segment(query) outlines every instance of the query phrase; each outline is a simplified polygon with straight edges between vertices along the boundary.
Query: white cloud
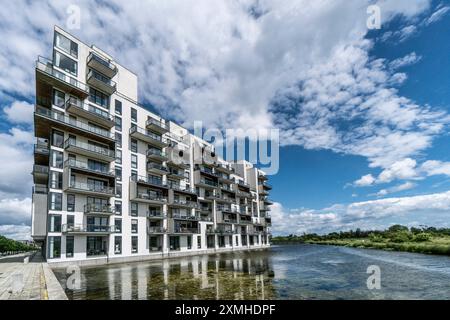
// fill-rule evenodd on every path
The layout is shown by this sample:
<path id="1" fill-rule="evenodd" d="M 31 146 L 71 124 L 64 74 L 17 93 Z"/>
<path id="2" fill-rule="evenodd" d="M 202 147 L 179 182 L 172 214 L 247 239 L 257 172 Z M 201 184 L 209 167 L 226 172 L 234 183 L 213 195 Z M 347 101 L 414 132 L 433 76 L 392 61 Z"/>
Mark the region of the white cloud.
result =
<path id="1" fill-rule="evenodd" d="M 411 65 L 416 63 L 420 61 L 422 57 L 417 55 L 415 52 L 413 52 L 405 56 L 394 60 L 389 63 L 390 68 L 392 69 L 396 69 Z"/>
<path id="2" fill-rule="evenodd" d="M 409 158 L 407 158 L 396 162 L 392 164 L 389 168 L 382 171 L 377 179 L 379 183 L 385 183 L 390 182 L 397 179 L 412 179 L 417 178 L 417 174 L 415 169 L 416 167 L 416 161 Z"/>
<path id="3" fill-rule="evenodd" d="M 450 9 L 450 7 L 446 6 L 441 8 L 436 11 L 426 20 L 426 24 L 428 24 L 428 25 L 438 21 L 443 18 Z"/>
<path id="4" fill-rule="evenodd" d="M 373 174 L 369 174 L 362 176 L 362 177 L 354 182 L 355 185 L 361 187 L 365 186 L 369 186 L 373 184 L 376 180 L 372 175 Z"/>
<path id="5" fill-rule="evenodd" d="M 29 225 L 31 221 L 31 198 L 27 198 L 23 199 L 0 199 L 0 225 L 5 224 L 25 224 Z"/>
<path id="6" fill-rule="evenodd" d="M 445 175 L 450 176 L 450 162 L 445 162 L 433 160 L 428 160 L 421 165 L 421 170 L 427 174 L 428 176 L 437 175 Z"/>
<path id="7" fill-rule="evenodd" d="M 416 187 L 418 185 L 414 183 L 408 181 L 404 183 L 399 185 L 394 186 L 390 188 L 384 189 L 382 189 L 375 194 L 376 196 L 381 197 L 385 196 L 389 194 L 407 190 L 409 190 Z"/>
<path id="8" fill-rule="evenodd" d="M 450 191 L 448 192 L 407 197 L 390 198 L 361 202 L 357 202 L 346 205 L 338 204 L 320 210 L 304 209 L 288 210 L 283 208 L 281 204 L 277 203 L 272 206 L 273 234 L 300 234 L 304 232 L 311 233 L 311 232 L 324 233 L 335 231 L 354 229 L 359 228 L 368 230 L 371 229 L 383 229 L 389 226 L 393 220 L 406 225 L 410 225 L 412 220 L 416 224 L 432 225 L 442 227 L 446 227 L 450 226 Z"/>
<path id="9" fill-rule="evenodd" d="M 11 105 L 4 108 L 4 112 L 8 121 L 15 124 L 20 124 L 22 123 L 31 125 L 33 122 L 33 105 L 27 102 L 23 101 L 14 101 Z"/>
<path id="10" fill-rule="evenodd" d="M 2 235 L 10 239 L 19 240 L 31 240 L 31 227 L 26 225 L 0 225 L 0 235 Z"/>

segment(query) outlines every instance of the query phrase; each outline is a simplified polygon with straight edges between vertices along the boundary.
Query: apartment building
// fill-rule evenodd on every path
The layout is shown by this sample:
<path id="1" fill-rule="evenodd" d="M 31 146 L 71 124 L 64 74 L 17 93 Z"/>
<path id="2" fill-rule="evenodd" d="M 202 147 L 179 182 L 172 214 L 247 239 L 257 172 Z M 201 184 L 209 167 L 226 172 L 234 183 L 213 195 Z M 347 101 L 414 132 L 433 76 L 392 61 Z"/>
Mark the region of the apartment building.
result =
<path id="1" fill-rule="evenodd" d="M 257 249 L 269 246 L 270 229 L 271 225 L 269 192 L 271 188 L 264 173 L 246 161 L 229 163 L 218 157 L 212 145 L 191 134 L 184 128 L 171 121 L 167 121 L 138 104 L 138 80 L 136 75 L 113 60 L 111 56 L 94 46 L 88 46 L 60 28 L 55 26 L 52 58 L 39 57 L 36 63 L 36 102 L 34 115 L 35 133 L 32 206 L 32 236 L 34 241 L 41 244 L 47 261 L 51 263 L 96 263 L 132 261 L 211 252 Z"/>

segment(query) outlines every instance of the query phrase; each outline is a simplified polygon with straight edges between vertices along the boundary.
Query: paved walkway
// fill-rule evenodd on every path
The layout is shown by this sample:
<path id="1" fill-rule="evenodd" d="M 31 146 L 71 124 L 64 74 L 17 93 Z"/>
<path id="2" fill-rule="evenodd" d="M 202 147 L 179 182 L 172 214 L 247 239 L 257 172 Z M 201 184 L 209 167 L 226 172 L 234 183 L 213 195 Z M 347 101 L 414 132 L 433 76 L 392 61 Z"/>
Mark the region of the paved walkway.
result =
<path id="1" fill-rule="evenodd" d="M 62 288 L 46 262 L 42 258 L 39 252 L 35 254 L 26 253 L 8 257 L 4 257 L 0 259 L 0 300 L 66 300 L 67 298 Z M 29 260 L 27 264 L 25 260 Z"/>

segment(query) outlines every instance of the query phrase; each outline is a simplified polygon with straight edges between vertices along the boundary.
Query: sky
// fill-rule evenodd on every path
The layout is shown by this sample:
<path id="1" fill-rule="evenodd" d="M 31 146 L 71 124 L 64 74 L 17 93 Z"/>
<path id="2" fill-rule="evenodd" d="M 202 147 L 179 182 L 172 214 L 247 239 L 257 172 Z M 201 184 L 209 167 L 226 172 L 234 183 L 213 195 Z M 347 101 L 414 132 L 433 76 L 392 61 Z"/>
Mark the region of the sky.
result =
<path id="1" fill-rule="evenodd" d="M 280 129 L 279 172 L 270 176 L 274 235 L 309 232 L 323 233 L 351 229 L 381 229 L 397 223 L 414 226 L 450 227 L 450 160 L 448 131 L 450 119 L 450 0 L 396 0 L 376 1 L 354 0 L 290 0 L 270 1 L 266 0 L 102 1 L 2 1 L 0 15 L 0 163 L 0 234 L 17 239 L 27 239 L 30 233 L 33 144 L 34 63 L 38 55 L 48 57 L 51 53 L 53 26 L 59 25 L 85 42 L 101 48 L 139 76 L 139 101 L 150 109 L 191 129 L 195 121 L 202 121 L 206 128 L 233 129 Z M 371 29 L 367 26 L 369 4 L 380 7 L 381 29 Z M 73 22 L 74 7 L 80 11 L 79 28 Z"/>

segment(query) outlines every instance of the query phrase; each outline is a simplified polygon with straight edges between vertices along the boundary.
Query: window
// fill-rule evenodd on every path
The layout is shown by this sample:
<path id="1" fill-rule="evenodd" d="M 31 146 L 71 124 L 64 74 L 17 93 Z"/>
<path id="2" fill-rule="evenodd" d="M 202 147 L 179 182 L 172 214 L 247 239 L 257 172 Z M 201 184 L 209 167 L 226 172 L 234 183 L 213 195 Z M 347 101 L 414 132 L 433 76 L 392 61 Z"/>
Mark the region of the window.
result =
<path id="1" fill-rule="evenodd" d="M 138 220 L 136 219 L 132 219 L 131 222 L 131 233 L 138 233 Z"/>
<path id="2" fill-rule="evenodd" d="M 119 115 L 122 115 L 122 102 L 118 100 L 115 100 L 115 113 Z"/>
<path id="3" fill-rule="evenodd" d="M 74 215 L 67 215 L 67 228 L 69 229 L 74 227 Z"/>
<path id="4" fill-rule="evenodd" d="M 116 164 L 122 164 L 122 151 L 118 149 L 116 149 Z"/>
<path id="5" fill-rule="evenodd" d="M 180 250 L 180 240 L 179 236 L 170 236 L 169 239 L 170 246 L 170 250 Z"/>
<path id="6" fill-rule="evenodd" d="M 52 192 L 48 195 L 50 195 L 50 210 L 61 211 L 62 209 L 62 193 L 56 193 Z"/>
<path id="7" fill-rule="evenodd" d="M 237 236 L 235 239 L 235 246 L 239 246 L 239 240 Z"/>
<path id="8" fill-rule="evenodd" d="M 109 96 L 93 88 L 90 88 L 89 91 L 89 101 L 108 109 L 109 109 Z"/>
<path id="9" fill-rule="evenodd" d="M 122 201 L 115 201 L 115 214 L 117 215 L 121 215 L 122 213 Z"/>
<path id="10" fill-rule="evenodd" d="M 66 236 L 66 258 L 72 258 L 74 255 L 74 237 L 72 236 Z"/>
<path id="11" fill-rule="evenodd" d="M 75 195 L 71 194 L 68 194 L 67 197 L 67 211 L 72 212 L 76 211 L 75 210 Z"/>
<path id="12" fill-rule="evenodd" d="M 138 152 L 138 143 L 136 139 L 131 139 L 131 144 L 130 146 L 131 152 Z"/>
<path id="13" fill-rule="evenodd" d="M 48 226 L 49 232 L 61 232 L 61 215 L 59 215 L 49 214 L 49 224 Z"/>
<path id="14" fill-rule="evenodd" d="M 187 236 L 187 249 L 192 249 L 192 236 Z"/>
<path id="15" fill-rule="evenodd" d="M 115 169 L 115 173 L 117 181 L 121 181 L 122 179 L 122 169 L 120 167 L 116 167 Z"/>
<path id="16" fill-rule="evenodd" d="M 122 131 L 122 119 L 120 117 L 116 116 L 115 117 L 115 129 L 118 131 Z"/>
<path id="17" fill-rule="evenodd" d="M 132 153 L 131 158 L 131 168 L 136 169 L 138 168 L 138 164 L 137 155 L 133 155 Z"/>
<path id="18" fill-rule="evenodd" d="M 117 233 L 121 233 L 122 231 L 122 219 L 116 219 L 114 220 L 115 224 L 115 232 Z"/>
<path id="19" fill-rule="evenodd" d="M 115 136 L 116 146 L 118 147 L 122 147 L 122 134 L 121 134 L 117 132 L 115 132 Z"/>
<path id="20" fill-rule="evenodd" d="M 93 171 L 104 172 L 108 172 L 108 164 L 103 162 L 88 159 L 87 165 L 88 163 L 88 169 Z"/>
<path id="21" fill-rule="evenodd" d="M 53 89 L 53 104 L 56 106 L 63 108 L 65 107 L 65 96 L 64 92 L 58 91 L 60 90 Z"/>
<path id="22" fill-rule="evenodd" d="M 198 236 L 197 239 L 197 248 L 200 249 L 201 249 L 201 236 Z"/>
<path id="23" fill-rule="evenodd" d="M 51 143 L 51 145 L 57 147 L 62 148 L 64 145 L 64 133 L 60 131 L 54 130 L 52 130 Z"/>
<path id="24" fill-rule="evenodd" d="M 137 122 L 137 110 L 133 108 L 131 108 L 131 121 L 136 122 Z"/>
<path id="25" fill-rule="evenodd" d="M 138 175 L 136 170 L 132 170 L 131 173 L 131 177 L 132 181 L 137 181 L 137 179 Z"/>
<path id="26" fill-rule="evenodd" d="M 62 189 L 62 184 L 63 176 L 62 172 L 52 171 L 50 173 L 50 178 L 49 187 L 55 189 Z"/>
<path id="27" fill-rule="evenodd" d="M 130 205 L 130 212 L 131 216 L 138 216 L 138 203 L 134 202 L 131 202 Z"/>
<path id="28" fill-rule="evenodd" d="M 51 157 L 50 162 L 50 166 L 53 167 L 60 169 L 62 169 L 63 165 L 63 153 L 59 151 L 52 150 L 50 155 Z"/>
<path id="29" fill-rule="evenodd" d="M 54 53 L 54 65 L 63 70 L 72 74 L 76 76 L 77 74 L 77 62 L 74 60 L 59 52 L 55 50 Z"/>
<path id="30" fill-rule="evenodd" d="M 122 237 L 120 236 L 115 236 L 114 245 L 114 254 L 121 254 L 122 252 Z"/>
<path id="31" fill-rule="evenodd" d="M 116 196 L 117 198 L 121 198 L 122 196 L 122 185 L 120 184 L 116 184 Z"/>
<path id="32" fill-rule="evenodd" d="M 132 253 L 137 253 L 138 251 L 138 237 L 136 236 L 132 236 Z"/>
<path id="33" fill-rule="evenodd" d="M 55 46 L 61 49 L 75 58 L 79 57 L 78 56 L 78 45 L 76 42 L 72 41 L 66 37 L 56 32 L 55 35 Z"/>
<path id="34" fill-rule="evenodd" d="M 48 239 L 49 246 L 48 249 L 48 256 L 50 259 L 55 258 L 60 258 L 61 252 L 61 237 L 59 236 L 49 236 Z"/>

